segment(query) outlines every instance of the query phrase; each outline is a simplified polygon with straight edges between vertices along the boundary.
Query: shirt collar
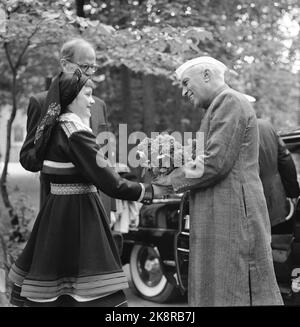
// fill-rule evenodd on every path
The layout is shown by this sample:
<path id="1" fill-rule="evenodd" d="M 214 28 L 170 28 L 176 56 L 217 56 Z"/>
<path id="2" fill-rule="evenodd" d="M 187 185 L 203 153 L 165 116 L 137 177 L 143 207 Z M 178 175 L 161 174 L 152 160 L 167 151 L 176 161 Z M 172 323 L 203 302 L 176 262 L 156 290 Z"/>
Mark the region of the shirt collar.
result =
<path id="1" fill-rule="evenodd" d="M 211 96 L 204 105 L 204 109 L 208 109 L 208 108 L 216 97 L 222 92 L 226 89 L 230 87 L 226 84 L 225 84 L 221 86 L 216 89 Z"/>
<path id="2" fill-rule="evenodd" d="M 59 121 L 72 121 L 77 123 L 83 127 L 83 128 L 89 130 L 92 134 L 92 129 L 82 121 L 80 117 L 76 114 L 72 112 L 67 112 L 59 116 Z"/>

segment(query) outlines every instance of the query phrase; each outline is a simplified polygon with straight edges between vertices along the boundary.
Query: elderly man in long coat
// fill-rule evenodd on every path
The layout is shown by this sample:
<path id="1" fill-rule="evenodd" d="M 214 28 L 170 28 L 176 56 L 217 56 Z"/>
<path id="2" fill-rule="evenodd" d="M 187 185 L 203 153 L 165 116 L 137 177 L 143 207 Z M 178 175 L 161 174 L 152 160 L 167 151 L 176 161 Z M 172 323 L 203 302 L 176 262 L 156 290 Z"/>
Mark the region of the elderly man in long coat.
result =
<path id="1" fill-rule="evenodd" d="M 283 301 L 277 284 L 272 261 L 270 223 L 262 186 L 259 176 L 258 155 L 259 148 L 257 119 L 254 111 L 244 95 L 228 87 L 224 81 L 224 74 L 227 68 L 224 64 L 210 57 L 201 57 L 191 60 L 179 67 L 176 72 L 183 88 L 183 95 L 188 97 L 196 107 L 204 108 L 206 112 L 199 128 L 204 137 L 204 147 L 203 156 L 199 156 L 192 162 L 174 170 L 162 184 L 170 182 L 176 192 L 190 191 L 190 246 L 188 300 L 190 306 L 238 306 L 261 305 L 282 305 Z"/>

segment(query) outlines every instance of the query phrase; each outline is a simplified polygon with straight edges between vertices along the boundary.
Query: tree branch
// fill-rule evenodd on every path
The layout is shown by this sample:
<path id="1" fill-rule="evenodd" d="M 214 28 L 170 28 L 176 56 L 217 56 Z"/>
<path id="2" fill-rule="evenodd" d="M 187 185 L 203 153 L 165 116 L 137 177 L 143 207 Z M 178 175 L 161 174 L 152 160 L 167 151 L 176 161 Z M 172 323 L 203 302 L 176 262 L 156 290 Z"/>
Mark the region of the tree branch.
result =
<path id="1" fill-rule="evenodd" d="M 24 47 L 21 53 L 22 54 L 20 54 L 15 66 L 15 70 L 16 68 L 17 70 L 20 65 L 23 57 L 30 44 L 31 40 L 33 37 L 37 32 L 40 24 L 41 24 L 42 20 L 41 19 L 39 23 L 37 23 L 36 27 L 29 37 L 27 39 L 26 45 Z"/>
<path id="2" fill-rule="evenodd" d="M 8 48 L 8 43 L 6 40 L 3 45 L 6 55 L 9 65 L 14 75 L 15 71 L 15 66 L 13 64 Z"/>
<path id="3" fill-rule="evenodd" d="M 85 17 L 84 8 L 85 1 L 83 0 L 77 0 L 75 1 L 76 5 L 76 12 L 78 17 Z"/>

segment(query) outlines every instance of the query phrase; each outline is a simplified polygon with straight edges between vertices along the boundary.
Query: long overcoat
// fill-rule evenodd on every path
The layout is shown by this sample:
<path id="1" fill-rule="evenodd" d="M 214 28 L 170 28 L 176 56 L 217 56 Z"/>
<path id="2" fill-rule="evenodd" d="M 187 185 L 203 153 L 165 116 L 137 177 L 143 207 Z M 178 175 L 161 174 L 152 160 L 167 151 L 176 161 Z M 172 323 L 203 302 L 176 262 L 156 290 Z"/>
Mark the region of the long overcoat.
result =
<path id="1" fill-rule="evenodd" d="M 256 115 L 250 104 L 242 94 L 225 85 L 218 89 L 212 98 L 200 126 L 200 132 L 204 133 L 204 171 L 197 176 L 197 164 L 191 178 L 184 167 L 176 169 L 172 177 L 173 188 L 178 192 L 190 190 L 190 249 L 188 299 L 190 306 L 237 306 L 260 305 L 282 305 L 282 298 L 277 284 L 272 261 L 270 224 L 261 181 L 259 177 L 258 156 L 258 129 Z"/>

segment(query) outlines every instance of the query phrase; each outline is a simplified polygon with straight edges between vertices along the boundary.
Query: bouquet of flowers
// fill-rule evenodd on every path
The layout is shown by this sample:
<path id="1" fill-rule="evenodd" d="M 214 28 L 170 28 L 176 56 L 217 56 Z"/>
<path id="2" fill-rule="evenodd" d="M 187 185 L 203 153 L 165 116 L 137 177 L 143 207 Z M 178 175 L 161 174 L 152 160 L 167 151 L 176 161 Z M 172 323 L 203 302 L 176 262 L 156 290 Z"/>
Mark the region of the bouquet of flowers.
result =
<path id="1" fill-rule="evenodd" d="M 182 144 L 176 141 L 174 137 L 168 134 L 160 134 L 154 138 L 146 138 L 138 145 L 138 149 L 137 153 L 139 154 L 142 166 L 146 168 L 154 178 L 167 175 L 176 168 L 180 167 L 187 162 L 191 160 L 195 159 L 196 140 L 190 140 L 187 146 L 182 146 Z"/>

